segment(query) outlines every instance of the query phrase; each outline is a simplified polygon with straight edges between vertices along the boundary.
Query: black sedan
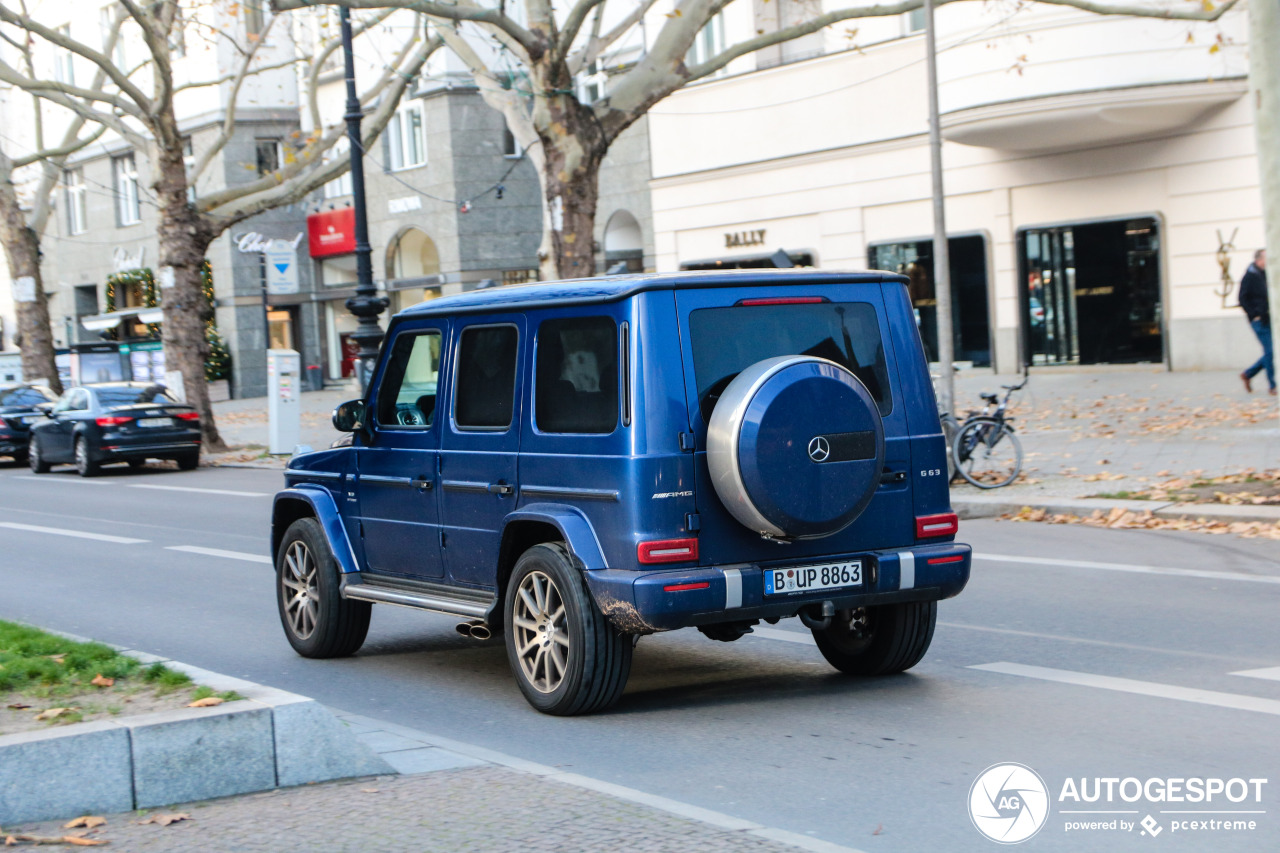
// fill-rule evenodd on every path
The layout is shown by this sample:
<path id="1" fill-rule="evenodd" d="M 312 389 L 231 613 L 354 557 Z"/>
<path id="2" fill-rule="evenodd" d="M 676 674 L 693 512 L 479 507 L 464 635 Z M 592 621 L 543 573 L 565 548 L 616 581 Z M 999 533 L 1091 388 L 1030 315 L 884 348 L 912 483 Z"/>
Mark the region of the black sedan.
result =
<path id="1" fill-rule="evenodd" d="M 193 408 L 174 399 L 163 386 L 137 382 L 116 382 L 80 386 L 66 391 L 43 420 L 32 424 L 28 460 L 34 473 L 46 473 L 52 464 L 63 462 L 74 463 L 81 476 L 94 476 L 105 462 L 126 462 L 133 467 L 141 467 L 148 458 L 175 459 L 182 471 L 198 467 L 201 439 L 199 415 Z"/>
<path id="2" fill-rule="evenodd" d="M 19 463 L 26 461 L 30 424 L 44 419 L 44 411 L 49 409 L 57 398 L 50 389 L 35 385 L 0 386 L 0 456 L 9 456 Z"/>

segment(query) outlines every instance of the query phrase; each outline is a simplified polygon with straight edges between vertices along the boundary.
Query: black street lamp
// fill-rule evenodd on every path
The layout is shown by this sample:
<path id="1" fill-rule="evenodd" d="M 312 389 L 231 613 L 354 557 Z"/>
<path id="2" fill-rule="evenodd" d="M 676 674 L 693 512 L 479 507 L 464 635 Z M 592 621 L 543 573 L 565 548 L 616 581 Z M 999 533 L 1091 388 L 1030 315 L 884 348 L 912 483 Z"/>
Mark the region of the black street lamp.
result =
<path id="1" fill-rule="evenodd" d="M 373 278 L 371 258 L 372 250 L 368 236 L 361 132 L 362 108 L 356 91 L 351 26 L 349 9 L 344 6 L 339 9 L 344 59 L 347 100 L 345 116 L 349 148 L 355 220 L 355 250 L 357 269 L 356 295 L 346 301 L 346 307 L 358 320 L 358 327 L 351 337 L 359 345 L 358 364 L 358 375 L 363 393 L 367 390 L 384 333 L 378 322 L 378 317 L 389 304 L 386 298 L 377 296 Z"/>

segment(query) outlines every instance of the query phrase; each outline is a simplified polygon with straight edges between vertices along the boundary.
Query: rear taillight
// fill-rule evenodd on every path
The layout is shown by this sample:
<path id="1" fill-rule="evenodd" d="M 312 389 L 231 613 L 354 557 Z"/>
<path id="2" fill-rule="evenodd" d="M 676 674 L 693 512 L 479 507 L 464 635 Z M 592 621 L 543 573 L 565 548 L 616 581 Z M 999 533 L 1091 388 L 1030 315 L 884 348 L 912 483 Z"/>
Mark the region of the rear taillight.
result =
<path id="1" fill-rule="evenodd" d="M 194 421 L 199 419 L 199 412 L 183 412 L 175 415 L 178 419 L 190 421 Z"/>
<path id="2" fill-rule="evenodd" d="M 953 536 L 958 532 L 958 516 L 953 512 L 933 515 L 923 516 L 915 518 L 916 526 L 916 539 Z"/>
<path id="3" fill-rule="evenodd" d="M 133 420 L 135 418 L 124 416 L 110 416 L 108 417 L 100 417 L 96 419 L 96 424 L 102 427 L 123 425 Z"/>
<path id="4" fill-rule="evenodd" d="M 639 543 L 637 550 L 638 561 L 642 564 L 653 564 L 694 561 L 698 560 L 698 541 L 695 537 L 681 539 L 658 540 Z"/>

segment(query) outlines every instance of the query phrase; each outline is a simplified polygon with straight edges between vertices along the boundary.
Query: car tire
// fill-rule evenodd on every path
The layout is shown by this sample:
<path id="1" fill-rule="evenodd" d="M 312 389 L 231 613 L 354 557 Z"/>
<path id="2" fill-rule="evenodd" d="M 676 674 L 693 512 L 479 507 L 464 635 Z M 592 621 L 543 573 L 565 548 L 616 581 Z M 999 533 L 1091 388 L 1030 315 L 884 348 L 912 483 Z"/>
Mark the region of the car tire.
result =
<path id="1" fill-rule="evenodd" d="M 283 629 L 290 644 L 299 655 L 309 658 L 331 658 L 349 656 L 359 649 L 367 636 L 371 613 L 371 603 L 344 599 L 340 596 L 340 579 L 336 561 L 331 553 L 318 521 L 309 517 L 297 520 L 286 531 L 276 555 L 276 585 L 278 609 Z"/>
<path id="2" fill-rule="evenodd" d="M 77 472 L 81 477 L 94 477 L 100 472 L 100 464 L 92 459 L 86 439 L 82 436 L 78 436 L 75 441 L 74 453 Z"/>
<path id="3" fill-rule="evenodd" d="M 616 630 L 599 611 L 588 592 L 578 569 L 574 567 L 566 547 L 559 542 L 530 547 L 517 561 L 506 589 L 504 605 L 505 642 L 511 668 L 524 697 L 537 710 L 551 715 L 568 716 L 597 712 L 614 704 L 624 691 L 632 660 L 633 638 Z"/>
<path id="4" fill-rule="evenodd" d="M 827 629 L 813 629 L 815 641 L 824 658 L 840 672 L 857 676 L 877 676 L 903 672 L 917 664 L 929 648 L 935 629 L 937 608 L 936 601 L 900 603 L 838 611 Z"/>
<path id="5" fill-rule="evenodd" d="M 47 473 L 50 469 L 50 464 L 45 460 L 41 451 L 39 439 L 35 436 L 32 436 L 29 441 L 27 457 L 27 462 L 33 473 L 40 474 Z"/>
<path id="6" fill-rule="evenodd" d="M 176 458 L 176 460 L 179 470 L 187 471 L 196 469 L 199 465 L 199 452 L 181 456 Z"/>

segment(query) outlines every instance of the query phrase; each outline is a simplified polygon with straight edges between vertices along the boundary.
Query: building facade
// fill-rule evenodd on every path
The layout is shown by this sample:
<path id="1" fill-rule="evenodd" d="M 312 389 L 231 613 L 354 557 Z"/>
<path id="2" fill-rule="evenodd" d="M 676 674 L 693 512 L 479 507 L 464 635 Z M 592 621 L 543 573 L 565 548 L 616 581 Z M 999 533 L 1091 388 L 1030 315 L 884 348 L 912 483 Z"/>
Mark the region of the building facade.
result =
<path id="1" fill-rule="evenodd" d="M 956 358 L 1012 373 L 1023 364 L 1163 363 L 1172 369 L 1234 368 L 1257 356 L 1235 302 L 1234 286 L 1263 234 L 1242 10 L 1213 25 L 1091 15 L 1070 9 L 950 4 L 938 10 L 941 121 Z M 650 114 L 653 212 L 659 270 L 764 265 L 781 249 L 793 263 L 830 268 L 879 268 L 908 274 L 926 348 L 937 354 L 926 79 L 922 20 L 903 16 L 896 33 L 882 21 L 854 51 L 829 40 L 805 59 L 766 67 L 738 65 L 717 79 L 688 87 L 656 106 Z M 1220 255 L 1230 261 L 1225 284 Z"/>

